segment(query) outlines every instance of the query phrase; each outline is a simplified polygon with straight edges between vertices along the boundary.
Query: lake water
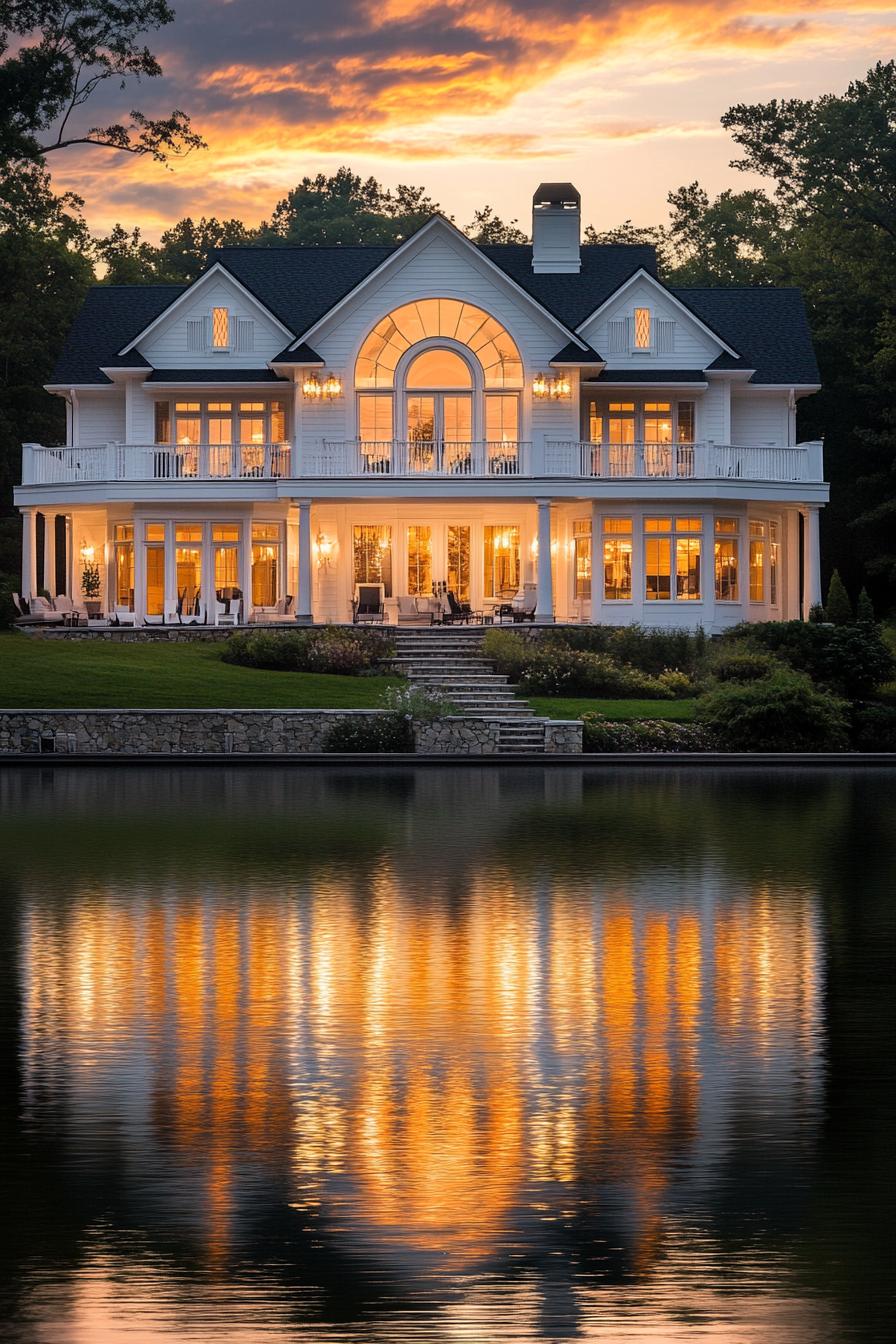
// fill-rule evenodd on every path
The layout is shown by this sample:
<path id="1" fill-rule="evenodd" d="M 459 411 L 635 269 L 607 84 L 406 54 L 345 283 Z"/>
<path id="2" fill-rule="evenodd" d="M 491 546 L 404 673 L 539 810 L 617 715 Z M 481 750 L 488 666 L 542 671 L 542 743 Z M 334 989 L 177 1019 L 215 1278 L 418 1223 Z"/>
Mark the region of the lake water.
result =
<path id="1" fill-rule="evenodd" d="M 38 1344 L 464 1341 L 759 1341 L 763 1344 L 886 1340 L 892 1320 L 891 1268 L 895 772 L 577 769 L 258 769 L 209 767 L 8 769 L 0 773 L 0 1081 L 2 1085 L 0 1339 Z"/>

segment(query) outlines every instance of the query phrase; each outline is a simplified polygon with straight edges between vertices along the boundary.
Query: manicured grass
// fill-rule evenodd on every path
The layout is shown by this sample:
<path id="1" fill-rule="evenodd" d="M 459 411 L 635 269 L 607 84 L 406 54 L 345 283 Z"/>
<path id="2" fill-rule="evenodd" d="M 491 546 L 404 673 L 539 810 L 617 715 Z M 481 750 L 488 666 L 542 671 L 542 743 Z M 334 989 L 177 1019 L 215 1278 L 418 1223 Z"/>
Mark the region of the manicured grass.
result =
<path id="1" fill-rule="evenodd" d="M 641 699 L 594 699 L 530 697 L 529 702 L 537 715 L 557 719 L 575 719 L 587 712 L 597 712 L 612 720 L 639 719 L 662 719 L 680 722 L 692 722 L 695 712 L 695 700 L 674 701 Z"/>
<path id="2" fill-rule="evenodd" d="M 357 708 L 378 707 L 384 688 L 397 680 L 392 676 L 359 677 L 268 671 L 227 665 L 220 658 L 221 644 L 199 641 L 192 643 L 124 643 L 96 640 L 46 640 L 17 633 L 0 633 L 0 708 Z"/>

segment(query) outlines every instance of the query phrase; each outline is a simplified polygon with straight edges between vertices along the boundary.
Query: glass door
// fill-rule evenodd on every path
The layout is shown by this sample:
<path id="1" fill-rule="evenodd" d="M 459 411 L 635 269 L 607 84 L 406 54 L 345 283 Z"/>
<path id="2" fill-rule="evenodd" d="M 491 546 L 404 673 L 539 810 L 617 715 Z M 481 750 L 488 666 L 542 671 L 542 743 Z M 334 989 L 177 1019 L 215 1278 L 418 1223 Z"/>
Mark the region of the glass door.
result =
<path id="1" fill-rule="evenodd" d="M 441 402 L 440 437 L 442 449 L 442 470 L 455 474 L 470 474 L 471 468 L 472 418 L 472 398 L 470 394 L 438 394 L 437 402 Z"/>
<path id="2" fill-rule="evenodd" d="M 435 460 L 435 434 L 436 398 L 434 394 L 408 394 L 407 404 L 408 470 L 413 473 L 427 473 L 433 471 Z"/>

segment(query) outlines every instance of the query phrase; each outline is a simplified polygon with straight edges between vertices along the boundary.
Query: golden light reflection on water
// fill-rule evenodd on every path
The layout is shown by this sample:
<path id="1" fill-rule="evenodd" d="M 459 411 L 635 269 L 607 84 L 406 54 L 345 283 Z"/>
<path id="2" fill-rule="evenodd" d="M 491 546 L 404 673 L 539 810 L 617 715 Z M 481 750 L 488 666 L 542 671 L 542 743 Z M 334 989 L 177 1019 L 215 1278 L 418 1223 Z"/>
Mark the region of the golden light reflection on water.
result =
<path id="1" fill-rule="evenodd" d="M 643 1273 L 661 1252 L 673 1162 L 700 1161 L 698 1135 L 726 1122 L 731 1091 L 771 1065 L 797 1077 L 796 1098 L 818 1086 L 812 1051 L 819 1009 L 819 961 L 813 894 L 792 890 L 783 901 L 762 886 L 722 902 L 688 901 L 664 910 L 625 890 L 539 889 L 500 869 L 472 879 L 459 899 L 409 888 L 383 860 L 360 891 L 324 875 L 293 889 L 183 885 L 132 895 L 113 884 L 74 890 L 63 905 L 29 901 L 22 938 L 25 1092 L 35 1098 L 55 1087 L 75 1114 L 101 1110 L 127 1094 L 120 1142 L 151 1148 L 161 1163 L 160 1198 L 168 1178 L 189 1189 L 193 1237 L 210 1264 L 224 1263 L 239 1233 L 240 1193 L 248 1173 L 319 1232 L 354 1251 L 460 1269 L 491 1257 L 505 1230 L 562 1217 L 570 1202 L 598 1217 L 602 1182 L 624 1192 L 633 1265 Z M 783 1093 L 777 1123 L 786 1126 L 793 1100 Z"/>

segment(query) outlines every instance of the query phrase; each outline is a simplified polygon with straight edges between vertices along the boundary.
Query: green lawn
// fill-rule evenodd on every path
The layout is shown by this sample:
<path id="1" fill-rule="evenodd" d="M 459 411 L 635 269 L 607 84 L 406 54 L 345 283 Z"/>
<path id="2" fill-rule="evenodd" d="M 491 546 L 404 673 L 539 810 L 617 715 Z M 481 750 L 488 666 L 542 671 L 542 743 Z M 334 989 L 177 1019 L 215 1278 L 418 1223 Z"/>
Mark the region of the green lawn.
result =
<path id="1" fill-rule="evenodd" d="M 691 722 L 695 713 L 695 700 L 672 701 L 641 699 L 593 699 L 530 697 L 529 702 L 537 715 L 557 719 L 575 719 L 587 712 L 597 712 L 612 720 L 637 719 L 664 719 L 679 722 Z"/>
<path id="2" fill-rule="evenodd" d="M 266 671 L 228 665 L 220 659 L 221 644 L 199 641 L 191 643 L 124 643 L 96 640 L 46 640 L 15 633 L 0 634 L 0 708 L 362 708 L 378 706 L 384 688 L 397 680 L 393 677 L 358 677 Z"/>

